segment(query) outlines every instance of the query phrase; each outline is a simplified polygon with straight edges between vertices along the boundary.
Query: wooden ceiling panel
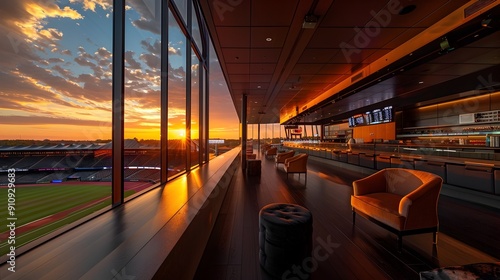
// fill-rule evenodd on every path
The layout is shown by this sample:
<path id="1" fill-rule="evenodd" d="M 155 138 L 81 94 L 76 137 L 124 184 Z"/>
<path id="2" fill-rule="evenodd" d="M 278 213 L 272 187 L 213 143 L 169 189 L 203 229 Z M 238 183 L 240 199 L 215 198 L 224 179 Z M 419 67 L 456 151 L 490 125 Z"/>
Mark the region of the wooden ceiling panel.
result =
<path id="1" fill-rule="evenodd" d="M 391 49 L 380 49 L 373 52 L 370 54 L 368 53 L 366 58 L 363 59 L 362 63 L 366 65 L 367 65 L 375 61 L 392 51 Z"/>
<path id="2" fill-rule="evenodd" d="M 250 84 L 250 88 L 252 89 L 263 90 L 267 90 L 269 86 L 269 83 L 265 82 L 251 82 Z"/>
<path id="3" fill-rule="evenodd" d="M 332 59 L 332 58 L 337 52 L 336 50 L 328 49 L 306 49 L 302 54 L 300 58 L 299 59 L 298 63 L 317 63 L 322 64 L 326 63 Z"/>
<path id="4" fill-rule="evenodd" d="M 311 83 L 325 83 L 325 82 L 330 84 L 339 82 L 339 80 L 343 80 L 345 76 L 343 75 L 315 75 L 308 81 Z"/>
<path id="5" fill-rule="evenodd" d="M 379 17 L 371 20 L 382 24 L 387 27 L 403 27 L 407 28 L 415 26 L 416 27 L 424 27 L 426 28 L 433 24 L 440 19 L 455 10 L 468 1 L 466 0 L 452 1 L 446 0 L 424 1 L 402 0 L 400 1 L 390 1 L 396 4 L 392 6 L 395 8 L 389 8 L 390 4 L 385 8 L 383 13 L 379 14 Z M 415 5 L 415 9 L 410 13 L 402 15 L 398 13 L 400 10 L 411 5 Z M 390 14 L 390 17 L 386 16 Z"/>
<path id="6" fill-rule="evenodd" d="M 373 28 L 366 27 L 358 30 L 352 40 L 348 41 L 347 43 L 355 48 L 362 49 L 369 48 L 367 49 L 383 48 L 390 42 L 405 32 L 406 28 L 381 28 L 377 27 Z"/>
<path id="7" fill-rule="evenodd" d="M 288 27 L 252 27 L 251 32 L 251 48 L 279 48 L 283 47 L 288 31 Z M 267 41 L 269 37 L 272 41 Z"/>
<path id="8" fill-rule="evenodd" d="M 345 28 L 318 28 L 315 32 L 309 43 L 308 48 L 342 48 L 341 43 L 346 43 L 352 40 L 356 33 L 355 29 L 351 27 Z"/>
<path id="9" fill-rule="evenodd" d="M 322 67 L 320 71 L 318 71 L 318 74 L 342 74 L 350 73 L 351 67 L 350 65 L 341 63 L 329 63 L 327 64 L 321 65 Z"/>
<path id="10" fill-rule="evenodd" d="M 254 88 L 244 92 L 247 94 L 249 95 L 247 96 L 257 97 L 261 99 L 255 99 L 255 102 L 262 103 L 263 100 L 267 90 Z"/>
<path id="11" fill-rule="evenodd" d="M 235 74 L 246 75 L 250 74 L 250 68 L 251 68 L 250 64 L 239 64 L 233 63 L 231 64 L 226 64 L 226 68 L 229 73 Z"/>
<path id="12" fill-rule="evenodd" d="M 243 82 L 231 82 L 231 88 L 234 90 L 245 90 L 249 88 L 250 88 L 250 83 L 248 82 L 244 83 L 246 82 L 241 83 Z"/>
<path id="13" fill-rule="evenodd" d="M 311 90 L 316 91 L 324 91 L 326 87 L 327 88 L 330 87 L 331 83 L 326 83 L 328 82 L 323 81 L 323 83 L 317 82 L 319 83 L 304 83 L 299 86 L 302 90 L 307 90 L 307 91 Z"/>
<path id="14" fill-rule="evenodd" d="M 323 64 L 315 64 L 297 63 L 299 64 L 295 64 L 291 74 L 306 75 L 311 75 L 315 74 L 319 72 L 323 66 Z"/>
<path id="15" fill-rule="evenodd" d="M 418 3 L 414 3 L 417 7 L 415 10 L 416 14 L 423 14 L 424 15 L 419 22 L 415 21 L 413 27 L 422 27 L 426 28 L 434 24 L 444 17 L 448 15 L 454 11 L 471 1 L 468 0 L 455 0 L 451 1 L 445 0 L 440 0 L 438 1 L 419 1 Z M 411 19 L 411 14 L 409 14 L 407 19 Z M 440 6 L 440 8 L 436 8 L 436 6 Z M 422 13 L 418 10 L 423 10 Z M 411 1 L 407 0 L 405 1 Z"/>
<path id="16" fill-rule="evenodd" d="M 224 62 L 228 64 L 233 63 L 249 63 L 250 61 L 250 50 L 248 49 L 228 48 L 223 48 L 222 51 Z"/>
<path id="17" fill-rule="evenodd" d="M 246 2 L 251 2 L 251 7 L 252 11 L 251 16 L 251 21 L 253 26 L 289 26 L 294 18 L 295 11 L 300 0 L 253 0 L 251 1 L 243 1 Z"/>
<path id="18" fill-rule="evenodd" d="M 250 12 L 250 5 L 252 1 L 232 1 L 228 3 L 220 1 L 210 1 L 209 5 L 211 12 L 214 25 L 219 27 L 222 26 L 250 26 L 251 22 Z"/>
<path id="19" fill-rule="evenodd" d="M 276 64 L 263 64 L 258 63 L 254 64 L 250 64 L 249 66 L 250 70 L 250 74 L 273 74 L 275 70 L 276 66 Z"/>
<path id="20" fill-rule="evenodd" d="M 371 11 L 378 11 L 383 8 L 387 2 L 386 0 L 368 0 L 356 1 L 356 5 L 353 5 L 353 2 L 349 1 L 334 1 L 329 10 L 322 20 L 322 27 L 348 27 L 363 26 L 372 18 Z"/>
<path id="21" fill-rule="evenodd" d="M 278 61 L 281 51 L 281 49 L 251 49 L 250 51 L 250 55 L 251 63 L 275 63 Z"/>
<path id="22" fill-rule="evenodd" d="M 409 40 L 425 30 L 425 28 L 418 28 L 414 27 L 416 28 L 409 28 L 405 30 L 405 31 L 394 38 L 385 45 L 384 48 L 389 49 L 393 49 L 405 43 Z"/>
<path id="23" fill-rule="evenodd" d="M 250 82 L 249 75 L 242 75 L 230 74 L 229 77 L 230 82 L 233 83 L 248 83 Z"/>
<path id="24" fill-rule="evenodd" d="M 250 27 L 245 28 L 239 27 L 218 27 L 219 37 L 219 41 L 222 48 L 247 48 L 250 44 Z"/>
<path id="25" fill-rule="evenodd" d="M 250 82 L 270 82 L 272 77 L 273 76 L 267 75 L 251 75 L 249 76 Z"/>

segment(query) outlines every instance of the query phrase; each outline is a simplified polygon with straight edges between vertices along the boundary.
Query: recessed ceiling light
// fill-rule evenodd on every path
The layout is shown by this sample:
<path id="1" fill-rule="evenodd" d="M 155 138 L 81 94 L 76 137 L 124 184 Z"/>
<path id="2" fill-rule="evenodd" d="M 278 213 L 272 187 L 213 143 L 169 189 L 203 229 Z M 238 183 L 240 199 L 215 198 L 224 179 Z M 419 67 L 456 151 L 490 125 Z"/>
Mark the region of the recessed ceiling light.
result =
<path id="1" fill-rule="evenodd" d="M 268 37 L 269 38 L 266 38 L 267 43 L 268 42 L 272 41 L 272 38 Z"/>
<path id="2" fill-rule="evenodd" d="M 256 87 L 260 89 L 262 87 L 259 85 Z"/>
<path id="3" fill-rule="evenodd" d="M 404 7 L 399 11 L 399 15 L 405 15 L 410 13 L 416 9 L 416 5 L 409 5 Z"/>
<path id="4" fill-rule="evenodd" d="M 423 84 L 424 82 L 423 81 L 419 81 L 419 84 Z"/>

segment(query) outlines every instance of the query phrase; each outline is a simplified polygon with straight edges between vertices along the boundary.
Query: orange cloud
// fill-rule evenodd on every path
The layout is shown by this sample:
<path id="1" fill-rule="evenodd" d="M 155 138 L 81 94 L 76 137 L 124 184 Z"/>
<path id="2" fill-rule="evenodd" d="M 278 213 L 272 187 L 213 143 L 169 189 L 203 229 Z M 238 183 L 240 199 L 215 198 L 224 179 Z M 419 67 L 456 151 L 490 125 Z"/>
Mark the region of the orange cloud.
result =
<path id="1" fill-rule="evenodd" d="M 70 3 L 81 3 L 84 9 L 86 10 L 90 10 L 94 12 L 95 12 L 96 7 L 99 6 L 104 10 L 110 10 L 112 7 L 112 0 L 70 0 Z"/>

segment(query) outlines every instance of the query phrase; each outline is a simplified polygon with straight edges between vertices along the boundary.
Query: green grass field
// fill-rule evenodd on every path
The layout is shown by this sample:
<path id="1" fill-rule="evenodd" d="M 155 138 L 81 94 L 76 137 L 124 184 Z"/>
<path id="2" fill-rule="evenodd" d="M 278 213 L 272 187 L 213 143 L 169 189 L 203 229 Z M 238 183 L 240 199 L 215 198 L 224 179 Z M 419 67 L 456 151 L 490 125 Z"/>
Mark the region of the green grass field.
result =
<path id="1" fill-rule="evenodd" d="M 83 183 L 67 185 L 63 184 L 38 186 L 25 186 L 16 188 L 15 197 L 15 217 L 17 218 L 16 225 L 17 229 L 16 234 L 16 249 L 31 241 L 52 232 L 61 227 L 71 223 L 96 211 L 110 205 L 111 186 L 107 185 L 97 185 Z M 0 229 L 0 254 L 4 255 L 8 253 L 8 246 L 5 231 L 8 230 L 7 226 L 8 211 L 7 207 L 8 195 L 6 188 L 0 188 L 0 199 L 2 207 L 0 209 L 1 228 Z M 39 220 L 40 225 L 33 223 L 31 228 L 28 232 L 23 232 L 22 226 L 50 216 L 54 219 L 48 223 Z M 135 192 L 126 190 L 125 195 L 127 196 Z M 78 207 L 83 205 L 87 205 L 84 207 Z"/>

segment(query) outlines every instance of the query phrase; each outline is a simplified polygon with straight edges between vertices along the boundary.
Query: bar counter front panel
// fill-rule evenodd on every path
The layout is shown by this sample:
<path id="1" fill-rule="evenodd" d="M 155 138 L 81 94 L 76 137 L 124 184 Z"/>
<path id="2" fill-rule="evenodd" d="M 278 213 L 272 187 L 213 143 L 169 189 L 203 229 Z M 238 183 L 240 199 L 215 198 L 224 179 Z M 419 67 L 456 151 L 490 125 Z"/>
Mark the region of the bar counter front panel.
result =
<path id="1" fill-rule="evenodd" d="M 426 145 L 404 144 L 372 143 L 355 144 L 319 142 L 315 141 L 291 141 L 282 143 L 285 149 L 292 149 L 299 153 L 306 153 L 310 155 L 372 169 L 379 170 L 386 168 L 405 168 L 426 171 L 436 174 L 443 178 L 445 184 L 489 194 L 500 196 L 500 149 L 480 146 L 448 145 Z"/>

